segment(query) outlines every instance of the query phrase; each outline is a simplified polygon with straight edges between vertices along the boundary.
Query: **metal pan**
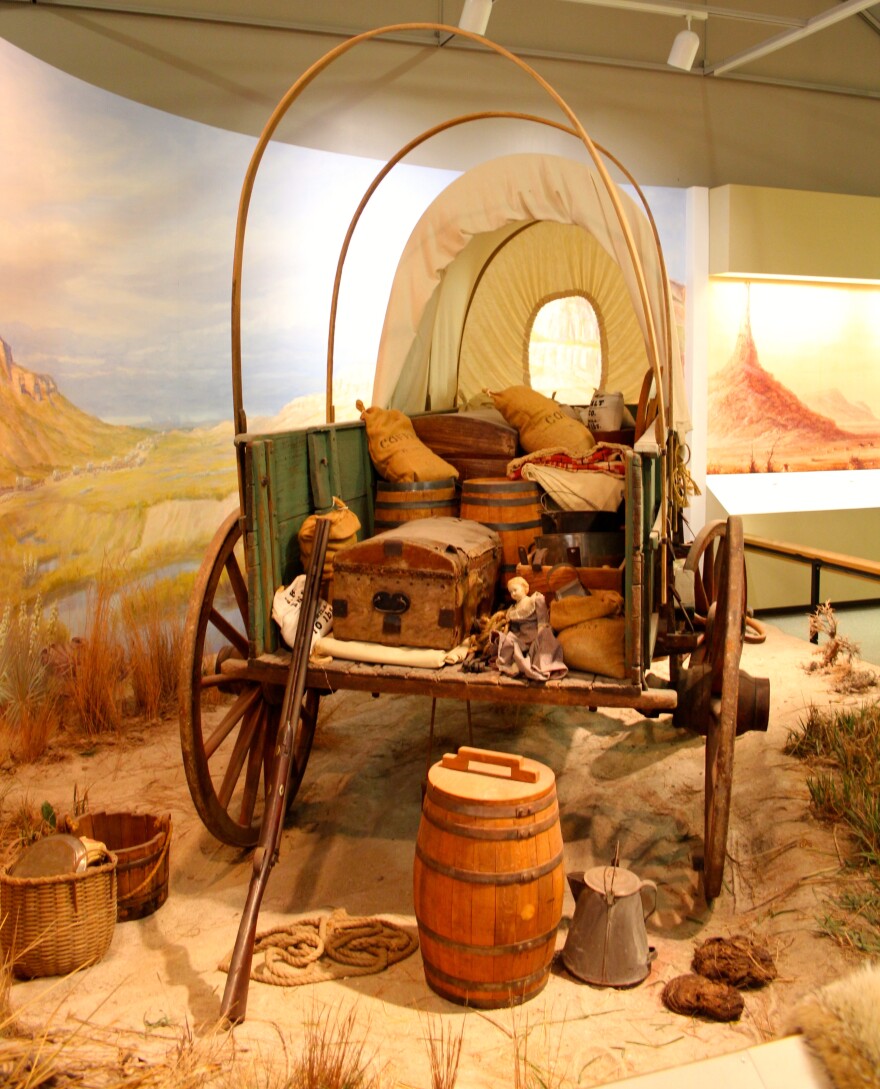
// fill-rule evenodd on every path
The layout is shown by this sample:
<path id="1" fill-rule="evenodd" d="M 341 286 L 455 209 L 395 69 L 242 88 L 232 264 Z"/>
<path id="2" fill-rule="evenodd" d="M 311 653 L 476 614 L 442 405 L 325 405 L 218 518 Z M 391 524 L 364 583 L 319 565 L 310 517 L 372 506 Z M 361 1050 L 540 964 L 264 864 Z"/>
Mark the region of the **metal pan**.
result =
<path id="1" fill-rule="evenodd" d="M 594 567 L 619 565 L 625 554 L 625 544 L 624 533 L 620 531 L 608 532 L 556 533 L 545 534 L 537 537 L 534 544 L 535 550 L 546 549 L 545 564 L 558 564 L 572 562 L 573 551 L 577 550 L 579 562 L 574 566 Z"/>

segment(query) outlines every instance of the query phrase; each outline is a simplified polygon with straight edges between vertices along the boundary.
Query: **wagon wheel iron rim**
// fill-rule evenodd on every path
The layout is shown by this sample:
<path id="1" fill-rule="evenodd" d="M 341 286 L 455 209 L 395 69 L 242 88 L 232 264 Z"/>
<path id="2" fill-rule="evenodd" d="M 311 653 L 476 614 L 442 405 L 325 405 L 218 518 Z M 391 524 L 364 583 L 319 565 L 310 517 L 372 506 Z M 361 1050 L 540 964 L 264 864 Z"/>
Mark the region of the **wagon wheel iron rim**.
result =
<path id="1" fill-rule="evenodd" d="M 236 551 L 242 535 L 240 515 L 236 510 L 218 528 L 200 567 L 186 617 L 179 692 L 180 732 L 184 767 L 192 799 L 203 823 L 216 838 L 229 845 L 246 848 L 257 844 L 280 720 L 283 686 L 266 684 L 249 676 L 245 667 L 226 683 L 221 665 L 230 658 L 248 661 L 248 584 Z M 295 731 L 294 754 L 287 794 L 288 809 L 296 796 L 308 759 L 317 721 L 319 694 L 307 689 Z M 205 654 L 209 634 L 222 641 L 217 653 Z M 229 607 L 221 611 L 222 598 Z"/>
<path id="2" fill-rule="evenodd" d="M 731 516 L 722 535 L 715 569 L 717 576 L 715 601 L 710 605 L 704 642 L 695 654 L 699 661 L 710 669 L 712 677 L 706 736 L 705 766 L 704 843 L 704 889 L 707 900 L 713 900 L 721 891 L 727 848 L 740 677 L 739 667 L 743 643 L 745 574 L 741 519 Z"/>

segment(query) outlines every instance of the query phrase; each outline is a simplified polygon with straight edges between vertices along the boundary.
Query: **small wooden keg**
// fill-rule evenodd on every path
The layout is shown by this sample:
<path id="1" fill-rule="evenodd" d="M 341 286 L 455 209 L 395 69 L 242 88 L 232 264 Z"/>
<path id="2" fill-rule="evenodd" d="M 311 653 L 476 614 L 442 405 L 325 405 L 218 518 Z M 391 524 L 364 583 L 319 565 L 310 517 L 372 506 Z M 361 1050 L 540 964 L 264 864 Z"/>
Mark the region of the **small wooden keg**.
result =
<path id="1" fill-rule="evenodd" d="M 447 754 L 430 769 L 417 840 L 414 868 L 414 902 L 426 979 L 433 990 L 451 1001 L 480 1008 L 499 1008 L 522 1002 L 538 994 L 548 981 L 562 909 L 564 884 L 563 847 L 554 775 L 550 768 L 522 756 L 462 746 L 456 755 Z"/>
<path id="2" fill-rule="evenodd" d="M 117 856 L 117 918 L 120 922 L 144 917 L 156 911 L 167 900 L 169 883 L 169 852 L 172 829 L 170 815 L 159 816 L 129 812 L 108 812 L 100 811 L 62 818 L 62 828 L 77 836 L 86 836 L 102 843 Z"/>
<path id="3" fill-rule="evenodd" d="M 382 480 L 377 481 L 374 521 L 374 528 L 376 533 L 395 528 L 402 523 L 432 517 L 458 517 L 459 506 L 454 477 L 437 481 L 390 482 Z"/>
<path id="4" fill-rule="evenodd" d="M 464 480 L 461 493 L 461 517 L 482 523 L 498 533 L 502 542 L 502 562 L 499 572 L 499 580 L 503 588 L 515 574 L 521 547 L 528 550 L 542 531 L 540 491 L 535 483 L 523 480 L 511 480 L 506 478 L 482 477 Z"/>

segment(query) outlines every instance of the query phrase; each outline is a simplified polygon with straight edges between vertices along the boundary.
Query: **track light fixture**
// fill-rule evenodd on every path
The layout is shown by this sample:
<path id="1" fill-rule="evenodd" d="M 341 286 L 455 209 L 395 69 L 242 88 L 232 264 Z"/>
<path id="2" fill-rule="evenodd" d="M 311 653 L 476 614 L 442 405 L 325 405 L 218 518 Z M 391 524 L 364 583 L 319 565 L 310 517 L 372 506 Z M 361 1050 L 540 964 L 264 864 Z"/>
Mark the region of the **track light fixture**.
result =
<path id="1" fill-rule="evenodd" d="M 691 71 L 700 45 L 700 38 L 691 28 L 691 17 L 687 16 L 687 29 L 679 32 L 674 39 L 667 62 L 669 66 L 685 71 Z"/>
<path id="2" fill-rule="evenodd" d="M 485 35 L 486 30 L 492 10 L 493 0 L 465 0 L 458 26 L 462 29 L 481 35 Z"/>

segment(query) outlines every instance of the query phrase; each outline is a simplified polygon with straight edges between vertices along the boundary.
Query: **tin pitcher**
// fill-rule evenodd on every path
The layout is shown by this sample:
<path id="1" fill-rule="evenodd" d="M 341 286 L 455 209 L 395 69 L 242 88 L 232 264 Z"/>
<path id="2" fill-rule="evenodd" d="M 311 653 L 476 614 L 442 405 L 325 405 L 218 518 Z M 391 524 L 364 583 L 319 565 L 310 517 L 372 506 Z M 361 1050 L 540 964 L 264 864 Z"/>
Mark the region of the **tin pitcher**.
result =
<path id="1" fill-rule="evenodd" d="M 657 887 L 653 881 L 639 879 L 633 872 L 618 866 L 599 866 L 581 873 L 568 873 L 567 878 L 576 903 L 575 911 L 562 953 L 563 961 L 570 972 L 586 982 L 604 986 L 624 987 L 639 983 L 647 977 L 657 952 L 648 943 L 645 921 L 656 908 Z"/>

